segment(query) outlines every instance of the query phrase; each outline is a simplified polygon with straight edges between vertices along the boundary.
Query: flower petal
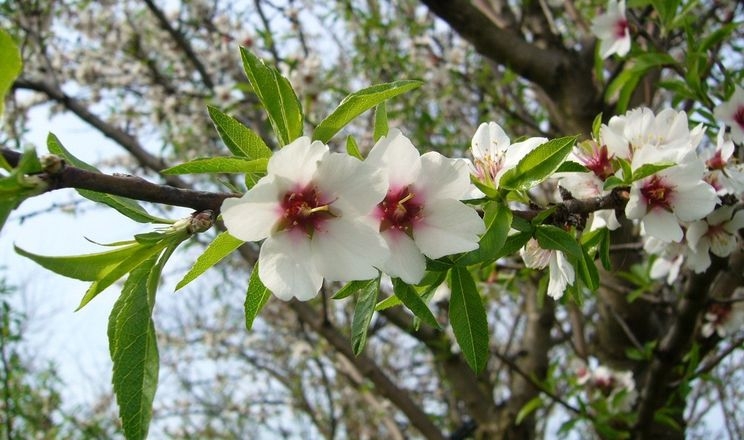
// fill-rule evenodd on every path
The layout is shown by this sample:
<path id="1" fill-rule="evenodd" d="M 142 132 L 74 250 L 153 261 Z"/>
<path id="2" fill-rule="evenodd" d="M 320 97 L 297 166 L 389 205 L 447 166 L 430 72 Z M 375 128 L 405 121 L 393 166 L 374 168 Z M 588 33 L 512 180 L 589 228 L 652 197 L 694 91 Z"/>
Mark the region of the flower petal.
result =
<path id="1" fill-rule="evenodd" d="M 345 214 L 350 213 L 358 215 L 368 215 L 373 209 L 385 196 L 387 189 L 387 183 L 381 170 L 376 170 L 372 166 L 346 154 L 332 153 L 320 163 L 314 180 L 323 195 L 331 201 L 333 208 Z"/>
<path id="2" fill-rule="evenodd" d="M 317 268 L 326 279 L 342 281 L 371 279 L 379 276 L 376 267 L 380 267 L 389 256 L 387 245 L 380 235 L 372 219 L 356 218 L 350 219 L 343 217 L 326 222 L 327 227 L 314 233 L 311 244 L 313 257 Z"/>
<path id="3" fill-rule="evenodd" d="M 388 182 L 393 189 L 399 189 L 407 186 L 418 179 L 421 168 L 421 162 L 419 153 L 408 138 L 403 135 L 398 129 L 390 129 L 389 134 L 379 139 L 376 144 L 369 153 L 366 162 L 375 168 L 384 170 L 387 175 Z"/>
<path id="4" fill-rule="evenodd" d="M 649 212 L 643 217 L 642 222 L 644 227 L 645 233 L 651 236 L 667 242 L 671 241 L 676 242 L 680 242 L 683 237 L 683 233 L 676 217 L 672 213 L 662 209 L 654 209 Z"/>
<path id="5" fill-rule="evenodd" d="M 277 175 L 288 179 L 300 186 L 305 186 L 310 182 L 318 167 L 318 163 L 330 152 L 328 146 L 319 141 L 311 141 L 309 137 L 304 136 L 297 139 L 274 153 L 270 159 L 267 166 L 267 171 L 269 175 Z"/>
<path id="6" fill-rule="evenodd" d="M 428 204 L 424 207 L 423 217 L 419 223 L 415 223 L 413 229 L 414 240 L 423 253 L 429 257 L 434 259 L 455 253 L 473 250 L 478 248 L 479 235 L 485 231 L 485 226 L 483 221 L 474 209 L 454 199 L 444 199 Z"/>
<path id="7" fill-rule="evenodd" d="M 510 144 L 510 140 L 502 128 L 496 122 L 490 122 L 481 124 L 476 131 L 471 141 L 471 149 L 474 158 L 479 159 L 490 157 L 494 158 L 502 154 Z"/>
<path id="8" fill-rule="evenodd" d="M 383 271 L 392 277 L 397 277 L 410 284 L 416 284 L 423 278 L 425 271 L 426 261 L 424 256 L 411 238 L 406 234 L 398 230 L 391 229 L 381 233 L 386 242 L 390 250 L 390 257 L 382 266 Z"/>
<path id="9" fill-rule="evenodd" d="M 263 178 L 253 187 L 240 198 L 229 198 L 224 200 L 221 211 L 223 221 L 229 233 L 235 237 L 245 241 L 259 241 L 269 236 L 274 226 L 281 216 L 281 208 L 279 202 L 279 195 L 281 188 L 280 182 L 270 176 Z"/>
<path id="10" fill-rule="evenodd" d="M 678 188 L 671 203 L 672 208 L 679 219 L 683 221 L 694 221 L 705 217 L 712 212 L 718 200 L 715 191 L 712 186 L 702 181 L 700 181 L 693 185 L 683 188 Z"/>
<path id="11" fill-rule="evenodd" d="M 286 301 L 294 297 L 302 301 L 310 300 L 317 295 L 323 280 L 322 276 L 313 262 L 310 241 L 302 232 L 282 232 L 266 240 L 261 247 L 259 255 L 259 276 L 264 285 L 277 297 Z"/>
<path id="12" fill-rule="evenodd" d="M 447 198 L 456 199 L 460 199 L 467 193 L 470 188 L 470 183 L 469 174 L 465 163 L 455 159 L 449 159 L 436 152 L 428 152 L 421 156 L 421 173 L 418 180 L 414 183 L 414 192 L 429 203 L 435 199 L 443 199 Z"/>

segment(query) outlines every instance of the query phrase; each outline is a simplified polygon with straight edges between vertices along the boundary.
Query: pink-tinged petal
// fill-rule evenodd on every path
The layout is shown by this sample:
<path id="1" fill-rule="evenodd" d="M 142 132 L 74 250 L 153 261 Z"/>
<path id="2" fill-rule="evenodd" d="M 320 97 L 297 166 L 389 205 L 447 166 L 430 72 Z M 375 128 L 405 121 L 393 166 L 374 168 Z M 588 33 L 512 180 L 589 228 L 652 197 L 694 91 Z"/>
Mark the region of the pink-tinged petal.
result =
<path id="1" fill-rule="evenodd" d="M 650 212 L 641 220 L 646 234 L 666 242 L 680 242 L 683 237 L 683 232 L 674 214 L 662 209 L 655 209 Z"/>
<path id="2" fill-rule="evenodd" d="M 671 203 L 672 208 L 677 217 L 683 221 L 694 221 L 705 217 L 712 212 L 718 200 L 715 189 L 707 183 L 700 181 L 692 186 L 684 188 L 678 188 Z"/>
<path id="3" fill-rule="evenodd" d="M 602 125 L 600 129 L 600 138 L 602 143 L 607 146 L 608 152 L 610 157 L 614 156 L 627 159 L 631 157 L 629 142 L 623 135 L 625 124 L 625 118 L 615 116 L 609 120 L 608 125 Z"/>
<path id="4" fill-rule="evenodd" d="M 707 222 L 700 220 L 701 221 L 696 221 L 688 225 L 686 233 L 686 239 L 689 247 L 694 250 L 697 250 L 700 241 L 703 236 L 707 233 L 709 228 Z"/>
<path id="5" fill-rule="evenodd" d="M 478 159 L 482 159 L 486 157 L 495 157 L 503 153 L 510 144 L 510 140 L 501 127 L 495 122 L 481 123 L 471 141 L 471 148 L 474 158 Z"/>
<path id="6" fill-rule="evenodd" d="M 378 232 L 375 223 L 372 219 L 356 218 L 337 218 L 325 223 L 323 229 L 315 232 L 312 239 L 311 246 L 314 260 L 317 268 L 326 279 L 339 281 L 362 280 L 374 278 L 379 274 L 376 267 L 380 267 L 389 256 L 387 245 Z"/>
<path id="7" fill-rule="evenodd" d="M 625 212 L 628 219 L 639 219 L 643 217 L 648 210 L 648 206 L 644 197 L 641 193 L 639 184 L 635 183 L 631 188 L 630 192 L 629 199 L 626 205 Z"/>
<path id="8" fill-rule="evenodd" d="M 575 279 L 575 275 L 573 267 L 565 257 L 562 252 L 554 251 L 551 256 L 549 266 L 549 282 L 547 294 L 551 297 L 556 300 L 560 299 L 563 295 L 566 289 L 567 285 L 572 285 Z"/>
<path id="9" fill-rule="evenodd" d="M 390 250 L 390 257 L 385 262 L 382 267 L 382 271 L 393 277 L 397 277 L 410 284 L 416 284 L 424 277 L 426 261 L 424 256 L 411 238 L 401 231 L 391 229 L 381 233 L 386 242 Z"/>
<path id="10" fill-rule="evenodd" d="M 699 250 L 688 253 L 687 258 L 687 266 L 697 273 L 702 273 L 710 266 L 711 262 L 710 254 L 708 251 L 708 245 L 702 246 Z"/>
<path id="11" fill-rule="evenodd" d="M 390 129 L 388 136 L 381 137 L 369 153 L 366 162 L 375 168 L 384 170 L 387 176 L 388 182 L 395 190 L 409 185 L 418 179 L 421 168 L 420 154 L 407 137 L 405 137 L 398 129 Z"/>
<path id="12" fill-rule="evenodd" d="M 714 254 L 720 257 L 728 257 L 738 246 L 738 242 L 736 237 L 723 232 L 719 232 L 710 236 L 709 243 L 710 241 L 710 251 Z"/>
<path id="13" fill-rule="evenodd" d="M 744 229 L 744 210 L 738 210 L 730 221 L 724 224 L 724 230 L 731 234 L 736 234 L 740 229 Z"/>
<path id="14" fill-rule="evenodd" d="M 303 302 L 316 297 L 321 286 L 323 278 L 313 262 L 310 241 L 304 233 L 290 232 L 283 232 L 271 237 L 264 242 L 259 252 L 259 276 L 264 285 L 276 296 L 281 299 L 287 301 L 294 297 Z"/>
<path id="15" fill-rule="evenodd" d="M 470 183 L 469 174 L 465 164 L 455 159 L 449 159 L 436 152 L 428 152 L 421 156 L 421 173 L 418 179 L 414 185 L 413 191 L 424 200 L 428 203 L 436 199 L 443 199 L 447 198 L 456 199 L 462 198 L 468 191 L 470 187 Z"/>
<path id="16" fill-rule="evenodd" d="M 532 137 L 520 142 L 515 143 L 510 146 L 506 153 L 502 170 L 498 173 L 496 181 L 508 170 L 515 167 L 527 154 L 548 141 L 548 139 L 544 137 Z"/>
<path id="17" fill-rule="evenodd" d="M 478 248 L 479 235 L 485 231 L 484 222 L 474 209 L 454 199 L 446 199 L 436 201 L 425 206 L 422 221 L 414 224 L 413 233 L 414 240 L 423 253 L 433 259 L 456 253 L 470 251 Z"/>
<path id="18" fill-rule="evenodd" d="M 276 180 L 270 177 L 264 177 L 253 187 L 240 198 L 229 198 L 224 200 L 221 209 L 222 219 L 229 233 L 235 237 L 245 241 L 258 241 L 268 237 L 281 216 L 281 209 L 279 201 L 281 187 Z"/>
<path id="19" fill-rule="evenodd" d="M 714 211 L 705 218 L 708 224 L 713 226 L 718 225 L 731 220 L 734 208 L 731 206 L 722 206 Z"/>
<path id="20" fill-rule="evenodd" d="M 332 203 L 332 207 L 344 214 L 353 213 L 360 215 L 367 215 L 385 196 L 387 189 L 387 183 L 381 170 L 377 170 L 365 163 L 349 155 L 337 153 L 330 153 L 319 165 L 314 181 L 323 195 Z"/>
<path id="21" fill-rule="evenodd" d="M 288 179 L 300 186 L 304 186 L 310 182 L 318 167 L 318 163 L 330 152 L 328 146 L 319 141 L 311 141 L 309 137 L 303 136 L 292 142 L 273 154 L 268 163 L 267 170 L 268 174 L 280 176 Z"/>
<path id="22" fill-rule="evenodd" d="M 603 189 L 603 182 L 594 173 L 566 173 L 565 177 L 561 178 L 560 182 L 560 186 L 569 191 L 574 198 L 581 199 L 585 199 L 600 196 L 605 192 Z"/>

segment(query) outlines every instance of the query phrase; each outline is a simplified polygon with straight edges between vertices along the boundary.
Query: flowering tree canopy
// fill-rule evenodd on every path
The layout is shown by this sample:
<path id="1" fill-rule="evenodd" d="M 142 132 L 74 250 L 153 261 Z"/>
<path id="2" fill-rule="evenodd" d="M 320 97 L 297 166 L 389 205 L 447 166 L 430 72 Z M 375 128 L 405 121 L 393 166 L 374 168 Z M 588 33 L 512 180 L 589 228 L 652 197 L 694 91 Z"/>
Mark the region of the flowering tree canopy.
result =
<path id="1" fill-rule="evenodd" d="M 125 438 L 144 439 L 158 418 L 156 396 L 162 364 L 182 374 L 183 365 L 159 354 L 187 344 L 189 330 L 210 340 L 210 359 L 240 360 L 286 391 L 315 433 L 326 437 L 528 438 L 586 434 L 606 438 L 680 438 L 706 430 L 705 420 L 719 404 L 729 432 L 744 432 L 744 422 L 737 418 L 742 344 L 744 251 L 742 244 L 744 181 L 744 97 L 740 55 L 742 6 L 689 1 L 607 2 L 532 2 L 519 8 L 509 2 L 469 1 L 334 2 L 301 13 L 293 3 L 256 1 L 253 13 L 230 3 L 187 2 L 172 10 L 149 1 L 88 5 L 2 6 L 7 31 L 0 31 L 0 92 L 7 98 L 0 176 L 0 228 L 30 199 L 65 187 L 138 223 L 160 225 L 86 255 L 54 256 L 16 246 L 15 251 L 54 273 L 90 283 L 78 307 L 83 307 L 107 289 L 121 291 L 107 322 L 114 391 Z M 103 171 L 75 157 L 76 145 L 49 133 L 45 154 L 23 146 L 29 108 L 51 103 L 51 109 L 75 114 L 127 150 L 127 174 Z M 213 286 L 218 295 L 189 311 L 197 317 L 220 304 L 214 333 L 201 324 L 181 332 L 156 331 L 155 305 L 166 265 L 176 255 L 189 262 L 174 288 L 199 294 L 194 285 Z M 235 376 L 224 402 L 262 395 L 260 380 L 245 389 Z M 186 218 L 172 218 L 169 206 L 193 210 Z M 257 418 L 267 426 L 285 418 L 278 413 Z M 212 267 L 230 267 L 219 282 Z M 185 429 L 175 436 L 215 435 Z M 245 32 L 244 22 L 263 28 L 262 32 Z M 241 298 L 224 293 L 238 285 Z M 107 23 L 117 32 L 98 34 Z"/>

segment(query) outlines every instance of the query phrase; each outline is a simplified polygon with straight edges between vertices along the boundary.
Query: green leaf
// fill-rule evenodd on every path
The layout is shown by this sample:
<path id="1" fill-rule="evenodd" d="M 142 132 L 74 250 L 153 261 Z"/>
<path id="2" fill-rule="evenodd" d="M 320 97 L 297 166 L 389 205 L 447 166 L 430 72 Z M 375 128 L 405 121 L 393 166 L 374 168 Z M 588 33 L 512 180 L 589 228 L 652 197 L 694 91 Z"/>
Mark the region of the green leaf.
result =
<path id="1" fill-rule="evenodd" d="M 119 408 L 119 412 L 125 437 L 129 440 L 146 439 L 152 415 L 152 405 L 158 382 L 159 358 L 156 335 L 152 315 L 154 293 L 162 266 L 153 255 L 133 271 L 124 284 L 121 295 L 115 304 L 109 319 L 108 328 L 109 347 L 113 365 L 113 386 Z"/>
<path id="2" fill-rule="evenodd" d="M 199 158 L 162 170 L 161 173 L 166 175 L 179 174 L 218 173 L 250 173 L 265 174 L 268 162 L 267 158 L 252 159 L 253 160 L 235 156 L 223 156 L 221 157 L 211 157 Z"/>
<path id="3" fill-rule="evenodd" d="M 516 166 L 505 173 L 501 178 L 499 184 L 500 188 L 515 190 L 526 190 L 531 188 L 544 180 L 557 171 L 573 148 L 577 138 L 576 136 L 571 136 L 551 140 L 539 146 L 524 157 Z"/>
<path id="4" fill-rule="evenodd" d="M 137 222 L 144 223 L 172 223 L 171 221 L 154 216 L 150 214 L 138 203 L 134 200 L 123 197 L 102 193 L 84 189 L 75 189 L 81 196 L 95 202 L 104 204 L 114 209 L 129 218 Z M 50 153 L 58 155 L 71 165 L 81 169 L 93 172 L 99 172 L 98 169 L 80 160 L 73 155 L 65 148 L 54 134 L 49 133 L 47 140 L 47 147 Z"/>
<path id="5" fill-rule="evenodd" d="M 603 114 L 599 113 L 594 119 L 592 125 L 592 135 L 594 139 L 599 139 L 600 137 L 599 133 L 601 128 L 602 122 L 602 118 Z"/>
<path id="6" fill-rule="evenodd" d="M 45 268 L 60 275 L 84 281 L 96 281 L 102 277 L 135 253 L 143 247 L 141 245 L 136 244 L 105 252 L 82 255 L 68 256 L 45 256 L 32 253 L 25 250 L 17 246 L 14 246 L 16 252 L 20 255 L 28 258 Z"/>
<path id="7" fill-rule="evenodd" d="M 100 277 L 92 283 L 82 299 L 76 310 L 80 310 L 99 294 L 115 282 L 128 273 L 132 271 L 153 256 L 158 254 L 169 244 L 165 241 L 147 244 L 139 244 L 139 248 L 119 264 L 102 273 Z"/>
<path id="8" fill-rule="evenodd" d="M 593 291 L 599 288 L 599 274 L 593 259 L 582 246 L 582 256 L 577 259 L 577 264 L 576 264 L 579 276 L 588 288 Z"/>
<path id="9" fill-rule="evenodd" d="M 224 113 L 215 107 L 208 105 L 208 113 L 216 128 L 220 137 L 233 155 L 243 157 L 250 160 L 271 157 L 272 153 L 261 137 L 252 130 L 244 125 L 236 119 Z"/>
<path id="10" fill-rule="evenodd" d="M 469 265 L 479 263 L 485 263 L 494 261 L 506 241 L 512 222 L 512 211 L 504 204 L 493 202 L 488 202 L 484 207 L 484 220 L 486 227 L 486 231 L 480 240 L 478 249 L 464 254 L 454 261 L 459 265 Z"/>
<path id="11" fill-rule="evenodd" d="M 333 295 L 332 299 L 337 300 L 343 299 L 356 293 L 366 287 L 370 280 L 355 280 L 348 283 L 340 289 Z"/>
<path id="12" fill-rule="evenodd" d="M 573 161 L 566 161 L 562 163 L 556 171 L 556 173 L 569 172 L 589 172 L 588 168 L 581 164 Z"/>
<path id="13" fill-rule="evenodd" d="M 379 278 L 367 281 L 366 286 L 362 289 L 357 301 L 352 319 L 351 332 L 351 338 L 353 353 L 358 356 L 364 349 L 366 343 L 368 327 L 374 312 L 376 302 L 379 289 Z"/>
<path id="14" fill-rule="evenodd" d="M 347 137 L 346 148 L 347 154 L 360 160 L 364 160 L 364 159 L 359 149 L 356 140 L 351 135 Z"/>
<path id="15" fill-rule="evenodd" d="M 552 225 L 540 225 L 536 227 L 535 236 L 539 244 L 542 249 L 557 250 L 562 252 L 575 258 L 581 258 L 582 254 L 582 249 L 575 237 L 562 229 Z"/>
<path id="16" fill-rule="evenodd" d="M 503 247 L 501 249 L 496 255 L 495 258 L 498 259 L 515 253 L 528 242 L 531 237 L 532 239 L 532 231 L 523 231 L 516 234 L 511 235 L 507 236 L 506 240 Z"/>
<path id="17" fill-rule="evenodd" d="M 254 321 L 267 302 L 271 294 L 269 290 L 261 281 L 258 274 L 258 262 L 254 266 L 250 276 L 244 307 L 245 317 L 245 325 L 247 330 L 251 329 Z"/>
<path id="18" fill-rule="evenodd" d="M 516 417 L 515 421 L 515 425 L 520 425 L 523 420 L 532 413 L 541 407 L 543 404 L 541 396 L 538 395 L 526 403 L 519 411 Z"/>
<path id="19" fill-rule="evenodd" d="M 415 289 L 410 285 L 397 278 L 393 278 L 392 281 L 395 296 L 418 318 L 424 322 L 435 328 L 441 328 L 435 317 L 424 301 Z"/>
<path id="20" fill-rule="evenodd" d="M 318 124 L 313 135 L 313 140 L 319 140 L 326 143 L 337 133 L 350 122 L 365 111 L 374 107 L 391 98 L 424 85 L 422 81 L 414 80 L 401 80 L 372 86 L 353 93 L 344 98 L 337 108 L 328 116 Z"/>
<path id="21" fill-rule="evenodd" d="M 465 267 L 456 266 L 451 269 L 451 295 L 449 313 L 449 319 L 454 331 L 455 337 L 469 366 L 477 373 L 483 371 L 488 359 L 489 348 L 487 319 L 483 304 L 471 274 Z"/>
<path id="22" fill-rule="evenodd" d="M 613 175 L 608 177 L 605 181 L 603 185 L 603 189 L 607 191 L 614 189 L 614 188 L 627 185 L 624 181 L 624 180 L 616 176 Z"/>
<path id="23" fill-rule="evenodd" d="M 241 46 L 240 50 L 246 75 L 255 93 L 266 110 L 268 118 L 281 145 L 287 145 L 302 135 L 303 127 L 303 117 L 301 105 L 289 81 L 279 73 L 276 68 L 268 66 L 261 60 Z"/>
<path id="24" fill-rule="evenodd" d="M 176 286 L 174 290 L 178 290 L 203 274 L 207 270 L 212 267 L 238 248 L 244 242 L 234 237 L 227 232 L 221 232 L 207 247 L 203 253 L 197 258 L 194 264 L 183 278 Z"/>
<path id="25" fill-rule="evenodd" d="M 665 53 L 652 52 L 643 54 L 632 58 L 629 63 L 630 67 L 621 72 L 607 87 L 605 92 L 605 96 L 608 101 L 618 95 L 615 111 L 618 114 L 625 112 L 636 87 L 645 74 L 651 69 L 668 65 L 673 65 L 677 62 L 673 57 Z"/>
<path id="26" fill-rule="evenodd" d="M 632 182 L 640 180 L 644 178 L 652 175 L 658 172 L 673 166 L 676 164 L 666 163 L 668 164 L 646 164 L 642 165 L 632 173 Z"/>
<path id="27" fill-rule="evenodd" d="M 13 39 L 4 29 L 0 29 L 0 66 L 3 66 L 0 69 L 0 117 L 2 117 L 4 112 L 4 107 L 5 97 L 15 80 L 19 75 L 22 69 L 22 60 L 20 50 Z"/>
<path id="28" fill-rule="evenodd" d="M 374 127 L 373 140 L 376 142 L 382 137 L 387 135 L 389 131 L 388 120 L 386 106 L 384 101 L 376 106 L 375 114 Z"/>
<path id="29" fill-rule="evenodd" d="M 375 307 L 375 311 L 381 311 L 393 307 L 398 306 L 402 304 L 401 300 L 397 296 L 393 295 L 384 299 L 378 303 Z"/>

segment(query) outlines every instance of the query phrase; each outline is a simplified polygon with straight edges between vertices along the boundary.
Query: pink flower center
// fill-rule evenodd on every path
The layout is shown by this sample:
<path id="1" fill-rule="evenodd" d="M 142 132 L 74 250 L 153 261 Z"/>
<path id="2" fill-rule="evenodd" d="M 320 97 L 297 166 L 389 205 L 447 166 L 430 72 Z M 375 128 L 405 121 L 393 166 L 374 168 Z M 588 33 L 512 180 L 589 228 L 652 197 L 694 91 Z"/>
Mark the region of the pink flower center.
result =
<path id="1" fill-rule="evenodd" d="M 715 169 L 722 169 L 725 167 L 726 163 L 722 156 L 722 152 L 720 150 L 716 150 L 713 156 L 709 159 L 706 162 L 707 167 L 712 170 Z"/>
<path id="2" fill-rule="evenodd" d="M 614 173 L 607 146 L 604 145 L 591 151 L 587 154 L 581 155 L 581 159 L 586 167 L 591 170 L 594 174 L 602 180 L 604 180 Z"/>
<path id="3" fill-rule="evenodd" d="M 615 36 L 618 38 L 622 38 L 625 36 L 626 32 L 628 29 L 628 22 L 626 19 L 622 18 L 615 23 L 614 28 Z"/>
<path id="4" fill-rule="evenodd" d="M 744 128 L 744 106 L 739 106 L 733 116 L 734 121 L 740 126 L 738 127 Z"/>
<path id="5" fill-rule="evenodd" d="M 674 191 L 674 187 L 667 184 L 657 174 L 648 179 L 640 190 L 650 209 L 658 207 L 671 211 L 670 203 L 670 199 Z"/>
<path id="6" fill-rule="evenodd" d="M 312 185 L 298 190 L 286 192 L 280 204 L 282 217 L 278 225 L 277 230 L 299 230 L 311 237 L 314 231 L 319 229 L 320 225 L 328 219 L 335 217 L 330 210 L 330 202 L 326 201 L 318 191 Z"/>
<path id="7" fill-rule="evenodd" d="M 395 229 L 411 235 L 414 223 L 419 220 L 422 209 L 422 204 L 417 201 L 415 195 L 409 190 L 409 186 L 396 190 L 389 190 L 384 200 L 378 204 L 377 211 L 379 217 L 381 221 L 380 230 L 383 231 L 390 229 Z"/>

